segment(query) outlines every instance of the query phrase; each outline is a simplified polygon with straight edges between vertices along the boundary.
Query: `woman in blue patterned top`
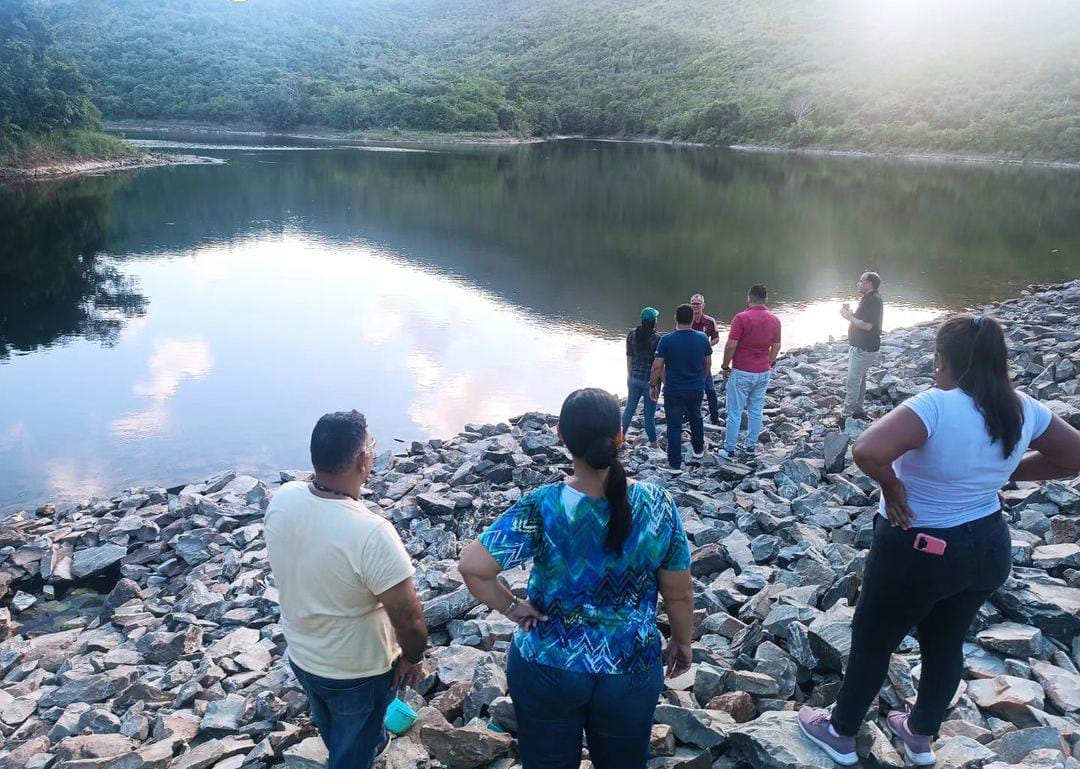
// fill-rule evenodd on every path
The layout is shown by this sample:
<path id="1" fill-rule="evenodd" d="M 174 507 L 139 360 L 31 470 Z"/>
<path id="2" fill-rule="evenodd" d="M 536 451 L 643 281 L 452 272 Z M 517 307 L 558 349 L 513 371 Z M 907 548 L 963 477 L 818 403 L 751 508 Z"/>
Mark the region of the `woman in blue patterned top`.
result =
<path id="1" fill-rule="evenodd" d="M 562 483 L 543 486 L 523 496 L 462 553 L 460 571 L 472 594 L 519 624 L 508 658 L 508 681 L 517 719 L 519 749 L 525 769 L 578 769 L 583 735 L 587 736 L 591 761 L 597 769 L 633 769 L 646 766 L 653 713 L 666 675 L 678 675 L 690 668 L 693 602 L 689 548 L 677 509 L 666 489 L 650 483 L 629 483 L 617 455 L 623 441 L 618 401 L 604 390 L 586 389 L 573 392 L 563 404 L 557 431 L 573 457 L 574 473 Z M 532 559 L 527 601 L 519 600 L 497 579 L 499 572 Z M 664 598 L 672 633 L 663 654 L 656 622 L 658 591 Z"/>

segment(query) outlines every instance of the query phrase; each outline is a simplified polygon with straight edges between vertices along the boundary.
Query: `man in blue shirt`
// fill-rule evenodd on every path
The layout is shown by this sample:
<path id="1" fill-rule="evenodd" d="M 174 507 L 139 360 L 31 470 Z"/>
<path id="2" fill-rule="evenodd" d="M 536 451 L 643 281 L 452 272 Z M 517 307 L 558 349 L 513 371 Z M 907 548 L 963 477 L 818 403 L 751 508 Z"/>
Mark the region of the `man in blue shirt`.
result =
<path id="1" fill-rule="evenodd" d="M 654 401 L 659 399 L 661 379 L 664 383 L 664 399 L 667 430 L 667 448 L 669 467 L 679 471 L 682 461 L 682 426 L 685 418 L 689 420 L 694 458 L 704 457 L 704 430 L 701 409 L 706 377 L 711 377 L 712 347 L 707 335 L 693 329 L 694 311 L 690 304 L 682 304 L 676 310 L 676 329 L 661 338 L 652 368 L 650 380 L 650 396 Z"/>

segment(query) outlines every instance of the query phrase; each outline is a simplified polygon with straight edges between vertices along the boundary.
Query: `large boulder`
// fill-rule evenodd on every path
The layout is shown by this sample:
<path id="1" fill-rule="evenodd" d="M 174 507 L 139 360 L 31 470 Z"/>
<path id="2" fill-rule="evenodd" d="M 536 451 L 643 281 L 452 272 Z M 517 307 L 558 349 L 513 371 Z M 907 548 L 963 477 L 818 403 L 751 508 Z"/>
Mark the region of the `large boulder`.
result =
<path id="1" fill-rule="evenodd" d="M 1045 661 L 1031 660 L 1030 664 L 1033 675 L 1042 687 L 1048 700 L 1062 712 L 1068 714 L 1080 714 L 1080 675 Z"/>
<path id="2" fill-rule="evenodd" d="M 78 550 L 74 553 L 72 569 L 72 576 L 76 579 L 82 579 L 90 577 L 105 571 L 117 565 L 127 554 L 127 547 L 115 544 L 105 544 L 99 546 Z"/>
<path id="3" fill-rule="evenodd" d="M 757 769 L 836 769 L 833 760 L 803 735 L 798 727 L 797 714 L 793 711 L 770 711 L 751 721 L 731 727 L 728 732 L 732 752 Z"/>
<path id="4" fill-rule="evenodd" d="M 1039 724 L 1031 711 L 1032 708 L 1043 710 L 1046 695 L 1041 685 L 1036 682 L 1010 675 L 1002 675 L 994 678 L 976 680 L 968 682 L 968 694 L 978 706 L 992 714 L 1010 721 L 1018 726 L 1035 726 Z"/>
<path id="5" fill-rule="evenodd" d="M 1031 574 L 1032 579 L 1025 579 L 1031 571 L 1016 569 L 1014 575 L 992 596 L 992 601 L 1008 618 L 1038 627 L 1045 633 L 1064 642 L 1071 642 L 1072 638 L 1080 634 L 1080 589 L 1068 586 L 1060 581 L 1048 579 L 1042 571 Z"/>
<path id="6" fill-rule="evenodd" d="M 489 729 L 470 727 L 457 728 L 447 725 L 434 724 L 422 726 L 420 737 L 422 743 L 431 755 L 445 765 L 459 769 L 477 769 L 486 765 L 499 758 L 509 754 L 513 740 L 508 734 L 496 732 Z"/>
<path id="7" fill-rule="evenodd" d="M 981 645 L 987 648 L 1017 657 L 1029 657 L 1041 654 L 1044 643 L 1042 631 L 1034 626 L 1010 622 L 990 626 L 977 634 L 976 638 Z"/>
<path id="8" fill-rule="evenodd" d="M 729 729 L 735 725 L 734 719 L 727 713 L 702 709 L 685 708 L 673 705 L 661 704 L 655 709 L 654 718 L 655 723 L 665 724 L 672 727 L 678 740 L 683 743 L 709 749 L 722 746 L 727 742 Z"/>

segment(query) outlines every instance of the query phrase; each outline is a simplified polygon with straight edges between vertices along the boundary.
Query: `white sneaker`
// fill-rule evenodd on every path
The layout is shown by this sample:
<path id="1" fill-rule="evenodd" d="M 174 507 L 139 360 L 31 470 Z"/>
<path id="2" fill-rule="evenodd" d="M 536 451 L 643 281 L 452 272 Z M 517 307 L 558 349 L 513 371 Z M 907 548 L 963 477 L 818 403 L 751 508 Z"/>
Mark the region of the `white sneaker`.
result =
<path id="1" fill-rule="evenodd" d="M 722 459 L 728 460 L 732 459 L 732 453 L 725 449 L 721 449 L 717 452 L 717 456 Z"/>

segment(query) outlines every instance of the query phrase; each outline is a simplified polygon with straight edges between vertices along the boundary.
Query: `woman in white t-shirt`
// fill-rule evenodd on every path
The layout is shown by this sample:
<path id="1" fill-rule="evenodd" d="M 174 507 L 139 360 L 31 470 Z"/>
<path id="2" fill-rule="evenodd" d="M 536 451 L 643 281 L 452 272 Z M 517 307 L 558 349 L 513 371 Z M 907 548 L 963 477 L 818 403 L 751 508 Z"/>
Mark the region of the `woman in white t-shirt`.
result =
<path id="1" fill-rule="evenodd" d="M 994 318 L 958 315 L 943 322 L 936 337 L 936 386 L 911 398 L 867 430 L 856 443 L 852 454 L 859 467 L 882 487 L 881 504 L 852 626 L 852 646 L 843 684 L 832 714 L 805 708 L 799 712 L 800 729 L 836 761 L 847 766 L 858 762 L 853 738 L 884 681 L 892 653 L 912 628 L 917 628 L 922 667 L 917 702 L 910 713 L 891 712 L 886 720 L 912 763 L 928 766 L 936 761 L 931 746 L 964 670 L 962 644 L 980 607 L 1004 582 L 1011 571 L 1011 537 L 1000 507 L 999 490 L 1011 480 L 1039 480 L 1072 476 L 1080 471 L 1080 434 L 1038 401 L 1014 389 L 1009 378 L 1006 342 L 1001 326 Z"/>

